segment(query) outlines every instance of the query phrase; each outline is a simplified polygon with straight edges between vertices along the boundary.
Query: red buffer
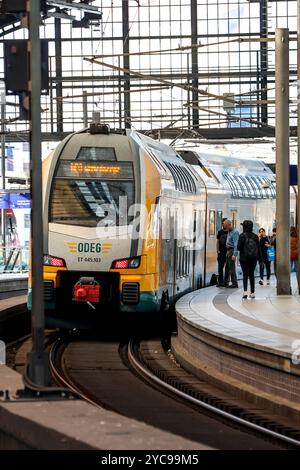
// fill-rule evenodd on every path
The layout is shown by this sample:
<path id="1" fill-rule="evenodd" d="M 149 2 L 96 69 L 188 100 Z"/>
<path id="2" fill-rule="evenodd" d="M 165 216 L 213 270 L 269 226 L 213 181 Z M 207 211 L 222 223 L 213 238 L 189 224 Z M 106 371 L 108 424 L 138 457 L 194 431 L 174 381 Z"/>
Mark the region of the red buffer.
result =
<path id="1" fill-rule="evenodd" d="M 100 295 L 100 286 L 98 282 L 93 278 L 87 277 L 83 277 L 75 284 L 73 294 L 73 300 L 79 302 L 86 302 L 99 303 Z"/>

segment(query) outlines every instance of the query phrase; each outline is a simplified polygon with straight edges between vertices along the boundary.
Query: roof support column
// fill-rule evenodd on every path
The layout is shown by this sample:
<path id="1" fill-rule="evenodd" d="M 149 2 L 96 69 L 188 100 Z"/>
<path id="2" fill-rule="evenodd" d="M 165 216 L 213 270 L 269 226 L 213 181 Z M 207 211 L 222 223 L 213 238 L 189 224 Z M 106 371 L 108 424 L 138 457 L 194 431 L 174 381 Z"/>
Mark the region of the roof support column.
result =
<path id="1" fill-rule="evenodd" d="M 297 219 L 298 241 L 298 258 L 300 253 L 300 0 L 297 0 L 297 133 L 298 153 L 297 172 L 298 186 L 296 206 L 297 208 Z M 297 271 L 298 287 L 300 292 L 300 261 L 298 261 L 298 273 Z"/>
<path id="2" fill-rule="evenodd" d="M 192 101 L 193 107 L 192 116 L 193 128 L 198 130 L 199 126 L 199 110 L 197 109 L 199 105 L 198 98 L 198 88 L 199 84 L 198 77 L 198 47 L 192 47 L 192 53 L 191 51 L 192 61 L 192 85 L 194 88 L 192 92 Z M 191 45 L 198 46 L 198 25 L 197 4 L 197 0 L 191 0 Z"/>
<path id="3" fill-rule="evenodd" d="M 124 68 L 130 70 L 130 63 L 129 50 L 130 52 L 129 43 L 129 4 L 128 0 L 123 0 L 122 5 L 122 13 L 123 35 L 123 56 Z M 131 128 L 131 114 L 130 91 L 130 74 L 124 72 L 124 114 L 125 128 Z"/>
<path id="4" fill-rule="evenodd" d="M 36 386 L 49 386 L 50 382 L 49 353 L 44 350 L 44 333 L 45 323 L 43 281 L 43 226 L 42 193 L 41 122 L 41 45 L 39 28 L 41 19 L 40 14 L 40 0 L 29 0 L 29 24 L 30 76 L 28 89 L 30 89 L 30 141 L 31 175 L 31 264 L 32 286 L 32 350 L 28 355 L 28 376 L 31 382 Z"/>
<path id="5" fill-rule="evenodd" d="M 55 18 L 55 67 L 56 89 L 56 98 L 62 97 L 63 90 L 62 83 L 62 57 L 61 34 L 61 22 L 60 18 Z M 56 99 L 57 121 L 57 132 L 62 134 L 63 130 L 63 99 Z"/>
<path id="6" fill-rule="evenodd" d="M 267 89 L 268 83 L 267 77 L 268 69 L 268 42 L 260 42 L 260 73 L 261 77 L 260 81 L 261 95 L 261 101 L 267 101 L 268 97 Z M 268 0 L 260 0 L 260 38 L 268 38 Z M 261 123 L 268 123 L 268 104 L 261 104 Z"/>
<path id="7" fill-rule="evenodd" d="M 277 295 L 291 295 L 290 272 L 290 197 L 289 174 L 289 30 L 286 28 L 276 28 L 275 35 L 275 100 L 276 122 L 276 266 L 277 288 Z"/>

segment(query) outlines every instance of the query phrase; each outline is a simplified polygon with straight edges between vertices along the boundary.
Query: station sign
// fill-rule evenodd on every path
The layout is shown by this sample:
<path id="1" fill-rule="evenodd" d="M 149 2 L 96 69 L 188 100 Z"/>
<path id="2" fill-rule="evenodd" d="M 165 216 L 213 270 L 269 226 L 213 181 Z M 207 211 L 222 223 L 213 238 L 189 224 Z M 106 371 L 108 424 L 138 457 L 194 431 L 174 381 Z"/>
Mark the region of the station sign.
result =
<path id="1" fill-rule="evenodd" d="M 289 181 L 290 186 L 297 186 L 298 184 L 298 173 L 297 175 L 298 166 L 294 164 L 290 164 L 289 169 Z M 267 165 L 272 171 L 272 172 L 276 174 L 276 164 L 274 163 L 268 163 Z"/>
<path id="2" fill-rule="evenodd" d="M 0 194 L 0 209 L 26 209 L 30 208 L 30 194 L 28 193 L 17 193 L 9 194 L 11 193 L 8 193 L 4 194 Z"/>

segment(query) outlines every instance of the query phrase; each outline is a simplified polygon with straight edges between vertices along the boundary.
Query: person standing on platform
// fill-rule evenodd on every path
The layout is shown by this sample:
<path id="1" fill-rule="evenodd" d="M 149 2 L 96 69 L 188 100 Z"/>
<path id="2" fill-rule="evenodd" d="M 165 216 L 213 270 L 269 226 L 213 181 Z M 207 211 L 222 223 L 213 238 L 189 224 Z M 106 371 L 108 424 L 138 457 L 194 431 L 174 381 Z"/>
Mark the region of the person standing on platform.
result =
<path id="1" fill-rule="evenodd" d="M 275 226 L 272 230 L 272 234 L 270 238 L 270 244 L 274 249 L 275 256 L 274 261 L 274 273 L 276 276 L 276 228 Z"/>
<path id="2" fill-rule="evenodd" d="M 291 268 L 291 272 L 297 272 L 298 270 L 298 239 L 297 230 L 295 226 L 291 226 L 290 231 L 290 254 Z"/>
<path id="3" fill-rule="evenodd" d="M 227 252 L 226 243 L 228 232 L 229 231 L 224 229 L 224 222 L 228 219 L 224 218 L 222 220 L 222 228 L 218 231 L 217 236 L 216 250 L 217 250 L 218 273 L 218 284 L 216 284 L 220 287 L 224 287 L 224 265 L 225 267 L 225 278 L 226 276 L 226 254 Z"/>
<path id="4" fill-rule="evenodd" d="M 232 222 L 228 219 L 226 219 L 223 224 L 224 230 L 227 230 L 228 232 L 226 243 L 226 263 L 225 272 L 224 287 L 238 288 L 237 278 L 236 271 L 236 260 L 238 253 L 237 246 L 239 237 L 239 233 L 237 229 L 233 228 Z M 229 285 L 229 279 L 231 279 L 231 285 Z"/>
<path id="5" fill-rule="evenodd" d="M 266 267 L 267 279 L 266 284 L 268 285 L 270 284 L 271 264 L 268 258 L 268 248 L 270 245 L 270 241 L 266 233 L 264 228 L 260 228 L 258 233 L 260 248 L 261 249 L 262 261 L 260 264 L 260 279 L 259 283 L 260 285 L 264 285 L 263 279 L 264 275 L 264 267 Z"/>
<path id="6" fill-rule="evenodd" d="M 254 273 L 257 261 L 262 262 L 262 258 L 258 236 L 253 232 L 253 222 L 249 220 L 245 220 L 241 225 L 243 226 L 243 233 L 239 235 L 238 245 L 238 249 L 240 252 L 240 263 L 243 273 L 243 284 L 244 290 L 243 299 L 248 299 L 248 294 L 247 289 L 248 277 L 250 281 L 250 298 L 255 298 L 255 284 Z"/>

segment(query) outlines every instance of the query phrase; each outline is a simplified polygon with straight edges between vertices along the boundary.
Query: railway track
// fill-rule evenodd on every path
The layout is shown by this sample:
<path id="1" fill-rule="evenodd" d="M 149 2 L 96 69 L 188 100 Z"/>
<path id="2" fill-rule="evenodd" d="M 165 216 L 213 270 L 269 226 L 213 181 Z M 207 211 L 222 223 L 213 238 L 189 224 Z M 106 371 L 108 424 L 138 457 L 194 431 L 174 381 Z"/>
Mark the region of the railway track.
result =
<path id="1" fill-rule="evenodd" d="M 164 352 L 158 341 L 132 342 L 121 344 L 114 342 L 78 341 L 67 343 L 56 341 L 51 349 L 51 369 L 56 382 L 79 394 L 81 398 L 98 407 L 104 407 L 192 439 L 203 442 L 217 449 L 294 449 L 300 446 L 299 429 L 292 428 L 272 415 L 241 403 L 222 392 L 192 376 L 184 370 L 173 360 L 171 355 Z"/>
<path id="2" fill-rule="evenodd" d="M 153 347 L 149 351 L 147 344 L 144 348 L 144 352 L 141 353 L 140 347 L 130 342 L 128 354 L 129 360 L 133 368 L 147 381 L 151 384 L 156 384 L 156 386 L 176 397 L 189 403 L 193 406 L 199 409 L 204 409 L 230 421 L 247 428 L 296 447 L 300 449 L 300 427 L 291 427 L 287 421 L 283 422 L 282 417 L 262 409 L 258 409 L 251 405 L 240 400 L 236 401 L 232 397 L 201 380 L 192 376 L 173 361 L 174 367 L 170 367 L 171 358 L 159 360 L 153 354 Z"/>
<path id="3" fill-rule="evenodd" d="M 14 360 L 16 352 L 22 343 L 28 338 L 31 324 L 30 319 L 30 315 L 26 308 L 25 299 L 25 290 L 0 292 L 0 339 L 6 343 L 6 364 L 12 367 L 14 366 Z"/>

